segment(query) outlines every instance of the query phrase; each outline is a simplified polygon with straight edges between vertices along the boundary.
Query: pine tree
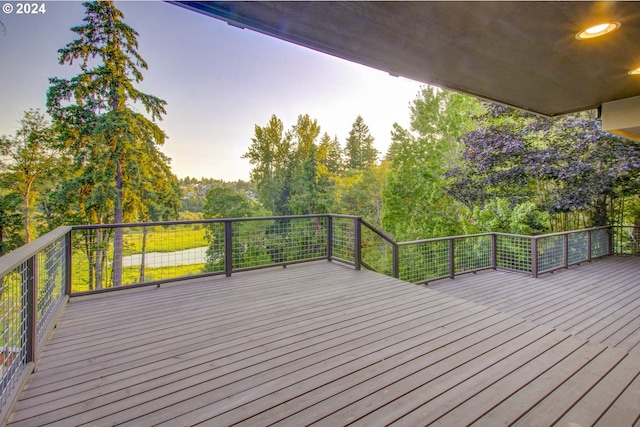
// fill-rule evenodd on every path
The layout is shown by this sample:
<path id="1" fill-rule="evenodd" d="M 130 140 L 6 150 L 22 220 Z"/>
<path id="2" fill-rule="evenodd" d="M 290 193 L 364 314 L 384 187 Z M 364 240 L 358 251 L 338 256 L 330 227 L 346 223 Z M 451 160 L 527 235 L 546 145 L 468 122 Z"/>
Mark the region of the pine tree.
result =
<path id="1" fill-rule="evenodd" d="M 379 153 L 373 146 L 374 139 L 370 134 L 369 128 L 364 122 L 363 118 L 359 115 L 353 124 L 347 140 L 345 149 L 347 168 L 350 169 L 364 170 L 373 165 L 376 164 Z"/>
<path id="2" fill-rule="evenodd" d="M 86 14 L 83 25 L 70 29 L 80 37 L 59 50 L 61 65 L 79 62 L 81 73 L 71 79 L 51 78 L 47 99 L 48 110 L 62 134 L 65 148 L 69 149 L 74 157 L 77 183 L 84 189 L 93 212 L 93 219 L 103 223 L 113 211 L 112 219 L 114 223 L 123 223 L 126 214 L 123 203 L 125 192 L 136 195 L 136 182 L 145 182 L 145 179 L 128 179 L 132 176 L 148 171 L 161 156 L 157 154 L 157 147 L 165 141 L 165 134 L 155 122 L 165 114 L 165 101 L 140 91 L 135 86 L 143 80 L 142 69 L 147 69 L 147 64 L 138 53 L 137 32 L 123 21 L 124 15 L 114 6 L 112 1 L 85 2 Z M 113 285 L 121 285 L 122 229 L 117 228 L 114 234 Z M 136 102 L 146 109 L 147 116 L 132 109 Z"/>

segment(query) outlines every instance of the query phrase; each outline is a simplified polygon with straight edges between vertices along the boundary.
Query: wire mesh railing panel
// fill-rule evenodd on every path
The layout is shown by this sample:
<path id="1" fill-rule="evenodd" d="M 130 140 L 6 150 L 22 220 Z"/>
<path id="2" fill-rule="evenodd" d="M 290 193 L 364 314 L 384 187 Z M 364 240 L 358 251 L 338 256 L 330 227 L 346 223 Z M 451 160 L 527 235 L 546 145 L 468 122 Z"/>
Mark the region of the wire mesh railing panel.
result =
<path id="1" fill-rule="evenodd" d="M 355 224 L 353 218 L 337 217 L 332 217 L 332 257 L 341 260 L 355 263 Z"/>
<path id="2" fill-rule="evenodd" d="M 635 255 L 640 254 L 640 227 L 626 226 L 613 227 L 613 237 L 614 253 L 617 255 Z"/>
<path id="3" fill-rule="evenodd" d="M 73 275 L 72 292 L 76 292 L 178 278 L 201 273 L 206 270 L 209 262 L 213 266 L 222 262 L 213 254 L 208 254 L 220 244 L 219 231 L 225 229 L 221 224 L 166 224 L 156 223 L 152 225 L 125 226 L 121 228 L 123 245 L 121 264 L 114 263 L 115 246 L 114 241 L 115 229 L 107 227 L 77 228 L 73 231 Z"/>
<path id="4" fill-rule="evenodd" d="M 375 271 L 389 276 L 393 276 L 393 248 L 391 243 L 383 238 L 368 227 L 363 226 L 361 231 L 362 235 L 361 240 L 361 254 L 363 263 L 367 268 L 371 268 Z"/>
<path id="5" fill-rule="evenodd" d="M 495 249 L 496 267 L 518 271 L 531 273 L 532 269 L 531 252 L 531 238 L 519 236 L 496 234 L 496 247 Z"/>
<path id="6" fill-rule="evenodd" d="M 611 230 L 607 228 L 604 228 L 591 231 L 591 257 L 594 258 L 611 254 L 610 241 L 611 243 L 610 234 Z M 640 252 L 636 250 L 636 254 Z"/>
<path id="7" fill-rule="evenodd" d="M 434 240 L 408 243 L 399 245 L 399 278 L 412 283 L 419 283 L 443 277 L 447 277 L 450 273 L 450 269 L 449 240 Z"/>
<path id="8" fill-rule="evenodd" d="M 55 241 L 43 249 L 39 254 L 37 258 L 38 262 L 37 272 L 38 276 L 37 311 L 37 336 L 38 340 L 43 339 L 46 326 L 50 323 L 55 312 L 64 295 L 66 272 L 66 265 L 65 261 L 66 249 L 66 243 L 64 237 Z"/>
<path id="9" fill-rule="evenodd" d="M 221 272 L 225 270 L 225 225 L 221 222 L 212 222 L 204 225 L 205 230 L 204 241 L 206 246 L 199 249 L 200 253 L 204 248 L 204 257 L 205 263 L 200 272 Z M 192 265 L 193 270 L 197 270 L 198 265 Z"/>
<path id="10" fill-rule="evenodd" d="M 326 217 L 312 217 L 296 218 L 286 217 L 281 219 L 253 220 L 234 222 L 233 227 L 232 249 L 233 253 L 233 269 L 238 269 L 263 266 L 274 264 L 293 262 L 327 256 L 326 235 Z"/>
<path id="11" fill-rule="evenodd" d="M 1 320 L 2 332 L 0 336 L 0 411 L 4 407 L 12 390 L 17 384 L 26 364 L 27 326 L 27 289 L 30 272 L 25 261 L 8 274 L 0 278 Z"/>
<path id="12" fill-rule="evenodd" d="M 548 236 L 537 239 L 537 262 L 538 272 L 546 271 L 556 269 L 565 266 L 565 258 L 564 235 L 555 235 L 553 236 Z"/>
<path id="13" fill-rule="evenodd" d="M 484 269 L 492 267 L 492 235 L 482 235 L 480 236 L 461 237 L 455 239 L 454 248 L 455 256 L 454 271 L 456 274 Z"/>
<path id="14" fill-rule="evenodd" d="M 585 261 L 589 259 L 589 255 L 588 240 L 589 239 L 588 232 L 578 232 L 574 233 L 568 234 L 568 264 L 574 264 Z"/>

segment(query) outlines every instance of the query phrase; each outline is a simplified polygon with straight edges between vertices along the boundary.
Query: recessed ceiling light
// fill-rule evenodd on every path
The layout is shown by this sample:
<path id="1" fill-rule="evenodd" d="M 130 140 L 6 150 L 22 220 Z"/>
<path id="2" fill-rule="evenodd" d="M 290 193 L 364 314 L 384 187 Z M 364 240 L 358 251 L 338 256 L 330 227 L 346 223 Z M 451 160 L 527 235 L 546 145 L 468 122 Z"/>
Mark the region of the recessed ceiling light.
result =
<path id="1" fill-rule="evenodd" d="M 628 74 L 633 75 L 640 75 L 640 67 L 637 68 L 632 70 L 628 72 Z"/>
<path id="2" fill-rule="evenodd" d="M 575 37 L 580 40 L 589 39 L 601 36 L 614 31 L 619 28 L 621 24 L 618 22 L 607 22 L 590 27 L 580 32 Z"/>

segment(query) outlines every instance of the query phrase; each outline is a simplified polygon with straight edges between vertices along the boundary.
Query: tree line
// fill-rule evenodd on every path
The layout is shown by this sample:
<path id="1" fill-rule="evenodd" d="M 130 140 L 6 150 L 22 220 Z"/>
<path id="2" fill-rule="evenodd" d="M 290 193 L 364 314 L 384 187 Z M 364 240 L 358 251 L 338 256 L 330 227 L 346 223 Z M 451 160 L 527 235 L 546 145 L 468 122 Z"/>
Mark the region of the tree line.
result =
<path id="1" fill-rule="evenodd" d="M 245 156 L 253 165 L 251 178 L 262 206 L 275 215 L 322 213 L 332 212 L 359 215 L 401 240 L 448 236 L 488 231 L 517 233 L 527 235 L 604 225 L 640 224 L 640 144 L 605 132 L 594 112 L 579 113 L 556 118 L 546 118 L 449 91 L 425 86 L 410 104 L 410 129 L 394 124 L 391 145 L 380 161 L 367 126 L 358 115 L 343 148 L 336 139 L 322 133 L 319 124 L 307 115 L 300 115 L 296 124 L 285 132 L 282 121 L 274 115 L 265 126 L 256 125 L 252 143 Z"/>
<path id="2" fill-rule="evenodd" d="M 253 165 L 249 182 L 228 183 L 212 179 L 177 178 L 171 170 L 169 160 L 160 150 L 166 136 L 157 123 L 165 114 L 166 101 L 137 89 L 147 64 L 137 51 L 137 32 L 125 23 L 122 13 L 109 1 L 84 3 L 86 13 L 82 24 L 71 29 L 78 37 L 59 50 L 59 64 L 76 67 L 79 74 L 69 79 L 52 77 L 47 95 L 46 114 L 36 110 L 26 111 L 14 136 L 0 136 L 0 255 L 59 225 L 159 221 L 179 218 L 180 209 L 188 220 L 202 216 L 208 218 L 326 213 L 357 214 L 402 240 L 492 231 L 532 234 L 609 224 L 640 224 L 639 180 L 640 154 L 638 143 L 603 132 L 599 120 L 592 111 L 549 119 L 449 91 L 424 86 L 409 105 L 410 125 L 407 129 L 395 124 L 391 132 L 391 143 L 386 153 L 379 153 L 364 118 L 357 116 L 344 143 L 323 131 L 319 122 L 305 113 L 288 127 L 274 114 L 267 123 L 257 125 L 244 157 Z M 122 233 L 116 229 L 100 237 L 113 243 L 116 252 L 122 245 Z"/>

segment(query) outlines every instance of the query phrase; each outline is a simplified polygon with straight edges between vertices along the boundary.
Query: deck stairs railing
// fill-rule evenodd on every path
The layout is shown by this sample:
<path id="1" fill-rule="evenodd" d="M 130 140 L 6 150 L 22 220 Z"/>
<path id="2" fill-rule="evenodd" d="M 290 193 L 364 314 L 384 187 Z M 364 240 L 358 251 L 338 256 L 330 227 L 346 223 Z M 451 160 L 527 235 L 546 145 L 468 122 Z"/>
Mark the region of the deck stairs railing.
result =
<path id="1" fill-rule="evenodd" d="M 402 242 L 395 242 L 391 237 L 357 216 L 323 214 L 314 215 L 127 224 L 61 227 L 0 258 L 1 331 L 0 336 L 0 426 L 5 419 L 28 377 L 34 370 L 38 355 L 69 297 L 146 286 L 159 286 L 165 283 L 213 275 L 229 275 L 242 271 L 321 260 L 329 260 L 347 264 L 359 269 L 363 267 L 413 283 L 423 283 L 485 269 L 499 269 L 529 274 L 535 276 L 607 255 L 640 254 L 640 227 L 602 227 L 536 236 L 489 233 Z M 123 243 L 119 250 L 114 250 L 114 237 L 117 229 Z M 114 262 L 114 252 L 120 258 Z"/>

